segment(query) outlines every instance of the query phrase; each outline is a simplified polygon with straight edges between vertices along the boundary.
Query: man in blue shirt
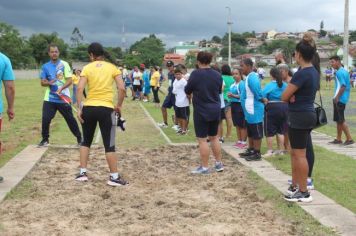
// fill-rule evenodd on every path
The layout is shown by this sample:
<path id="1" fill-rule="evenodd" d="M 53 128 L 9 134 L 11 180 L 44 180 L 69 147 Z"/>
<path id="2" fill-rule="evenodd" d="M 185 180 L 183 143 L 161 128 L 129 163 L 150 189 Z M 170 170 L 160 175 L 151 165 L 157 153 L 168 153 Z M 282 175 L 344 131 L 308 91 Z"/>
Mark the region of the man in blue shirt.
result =
<path id="1" fill-rule="evenodd" d="M 14 82 L 15 78 L 13 72 L 11 63 L 8 57 L 3 54 L 0 51 L 0 131 L 1 133 L 2 115 L 4 108 L 3 109 L 2 93 L 2 84 L 4 84 L 5 94 L 8 106 L 7 109 L 7 114 L 10 121 L 14 118 L 15 114 L 14 113 L 14 109 L 15 87 Z M 2 150 L 1 143 L 1 139 L 0 142 L 0 156 Z M 0 176 L 0 182 L 2 182 L 4 178 Z"/>
<path id="2" fill-rule="evenodd" d="M 334 144 L 342 144 L 341 136 L 343 131 L 346 137 L 346 141 L 342 145 L 350 145 L 354 143 L 349 130 L 348 126 L 345 121 L 344 112 L 347 103 L 349 99 L 350 93 L 350 80 L 348 71 L 343 68 L 341 64 L 341 60 L 339 56 L 334 56 L 330 58 L 330 63 L 332 67 L 336 70 L 335 77 L 335 85 L 333 101 L 334 107 L 334 114 L 333 119 L 337 124 L 337 138 L 329 143 Z"/>
<path id="3" fill-rule="evenodd" d="M 59 53 L 58 46 L 54 44 L 50 44 L 48 47 L 48 53 L 51 60 L 42 66 L 41 77 L 41 86 L 47 87 L 45 94 L 42 111 L 42 141 L 38 145 L 38 147 L 48 146 L 49 142 L 49 130 L 51 121 L 54 117 L 57 111 L 61 113 L 70 129 L 72 133 L 76 138 L 79 145 L 81 142 L 81 133 L 79 129 L 78 125 L 73 115 L 71 105 L 62 100 L 59 95 L 63 95 L 69 98 L 70 97 L 69 88 L 72 82 L 72 74 L 71 69 L 68 63 L 60 59 L 59 58 Z"/>
<path id="4" fill-rule="evenodd" d="M 254 161 L 261 160 L 261 155 L 260 151 L 263 134 L 263 130 L 264 108 L 262 92 L 259 79 L 258 74 L 253 71 L 253 61 L 249 58 L 247 58 L 242 61 L 241 65 L 243 73 L 246 77 L 244 85 L 244 89 L 241 94 L 241 102 L 244 107 L 244 112 L 247 123 L 247 129 L 249 144 L 249 148 L 244 152 L 239 155 L 243 157 L 248 161 Z"/>

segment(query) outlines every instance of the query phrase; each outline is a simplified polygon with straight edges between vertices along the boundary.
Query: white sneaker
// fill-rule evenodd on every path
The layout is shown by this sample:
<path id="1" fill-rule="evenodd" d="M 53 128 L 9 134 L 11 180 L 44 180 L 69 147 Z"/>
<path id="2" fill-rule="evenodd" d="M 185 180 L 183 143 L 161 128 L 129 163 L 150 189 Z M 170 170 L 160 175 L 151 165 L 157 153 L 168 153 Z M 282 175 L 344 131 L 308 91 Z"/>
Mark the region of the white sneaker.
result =
<path id="1" fill-rule="evenodd" d="M 157 123 L 158 126 L 162 128 L 166 128 L 169 126 L 164 123 Z"/>
<path id="2" fill-rule="evenodd" d="M 274 156 L 274 154 L 275 154 L 273 150 L 269 150 L 263 155 L 261 156 L 264 157 L 264 158 Z"/>
<path id="3" fill-rule="evenodd" d="M 179 131 L 180 129 L 179 125 L 176 125 L 172 126 L 172 129 L 176 130 L 174 131 Z"/>

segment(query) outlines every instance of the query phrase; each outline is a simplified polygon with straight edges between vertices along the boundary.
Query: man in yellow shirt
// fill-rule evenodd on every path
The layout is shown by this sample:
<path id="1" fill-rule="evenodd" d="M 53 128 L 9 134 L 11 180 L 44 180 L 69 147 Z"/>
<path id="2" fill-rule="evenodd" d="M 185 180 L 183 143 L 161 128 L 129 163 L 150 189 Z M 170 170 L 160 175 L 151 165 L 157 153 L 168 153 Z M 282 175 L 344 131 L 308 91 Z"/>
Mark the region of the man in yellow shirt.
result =
<path id="1" fill-rule="evenodd" d="M 81 71 L 80 69 L 74 69 L 73 72 L 72 79 L 73 89 L 72 100 L 73 104 L 76 104 L 76 95 L 77 87 L 79 82 Z"/>
<path id="2" fill-rule="evenodd" d="M 111 186 L 120 186 L 129 184 L 118 174 L 117 161 L 117 156 L 115 152 L 115 135 L 116 127 L 115 112 L 120 113 L 125 94 L 125 89 L 123 81 L 121 78 L 121 72 L 111 63 L 104 61 L 104 50 L 101 44 L 97 43 L 91 43 L 88 48 L 89 55 L 92 62 L 87 65 L 83 68 L 77 90 L 78 118 L 82 124 L 83 134 L 83 141 L 80 150 L 80 172 L 76 179 L 78 181 L 88 181 L 87 170 L 87 165 L 90 147 L 93 139 L 97 123 L 99 124 L 105 150 L 106 159 L 110 170 L 110 177 L 107 184 Z M 113 84 L 115 81 L 118 92 L 118 101 L 116 105 L 113 104 L 114 96 Z M 83 89 L 88 84 L 88 90 L 87 97 L 84 102 L 83 107 L 80 105 L 83 98 Z"/>

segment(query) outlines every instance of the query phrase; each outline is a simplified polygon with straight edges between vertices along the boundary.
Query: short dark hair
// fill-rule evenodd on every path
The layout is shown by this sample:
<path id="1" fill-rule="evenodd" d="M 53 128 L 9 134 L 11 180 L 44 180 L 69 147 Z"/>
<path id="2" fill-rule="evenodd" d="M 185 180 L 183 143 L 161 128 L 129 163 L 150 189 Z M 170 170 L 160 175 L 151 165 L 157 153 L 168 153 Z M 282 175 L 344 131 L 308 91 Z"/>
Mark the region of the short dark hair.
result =
<path id="1" fill-rule="evenodd" d="M 244 58 L 242 61 L 242 63 L 248 66 L 253 67 L 253 62 L 251 58 Z"/>
<path id="2" fill-rule="evenodd" d="M 94 56 L 98 57 L 99 56 L 104 56 L 104 51 L 103 47 L 100 43 L 95 42 L 91 43 L 88 47 L 88 51 L 89 55 L 91 52 Z"/>
<path id="3" fill-rule="evenodd" d="M 333 56 L 332 56 L 328 59 L 330 60 L 341 61 L 341 58 L 339 56 L 335 55 Z"/>
<path id="4" fill-rule="evenodd" d="M 226 64 L 224 64 L 223 66 L 222 64 L 221 70 L 221 74 L 224 75 L 232 75 L 230 66 Z"/>
<path id="5" fill-rule="evenodd" d="M 203 51 L 200 51 L 197 56 L 197 61 L 198 61 L 203 64 L 205 65 L 209 65 L 211 63 L 213 55 L 211 53 Z"/>
<path id="6" fill-rule="evenodd" d="M 182 73 L 182 68 L 180 67 L 176 67 L 174 71 L 174 73 Z"/>
<path id="7" fill-rule="evenodd" d="M 313 60 L 314 55 L 316 52 L 316 46 L 314 41 L 312 37 L 309 33 L 305 33 L 301 41 L 296 45 L 296 51 L 300 53 L 302 57 L 305 61 L 310 62 Z"/>
<path id="8" fill-rule="evenodd" d="M 57 47 L 55 48 L 59 49 L 57 44 L 53 43 L 50 43 L 47 48 L 48 53 L 50 51 L 50 47 L 51 48 Z"/>

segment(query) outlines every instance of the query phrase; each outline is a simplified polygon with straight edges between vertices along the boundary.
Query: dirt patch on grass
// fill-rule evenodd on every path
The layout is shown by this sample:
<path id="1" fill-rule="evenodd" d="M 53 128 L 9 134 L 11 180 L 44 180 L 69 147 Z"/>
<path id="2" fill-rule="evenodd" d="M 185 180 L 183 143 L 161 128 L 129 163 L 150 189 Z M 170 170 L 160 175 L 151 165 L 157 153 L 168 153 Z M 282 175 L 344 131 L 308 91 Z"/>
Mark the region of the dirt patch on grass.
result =
<path id="1" fill-rule="evenodd" d="M 170 146 L 153 149 L 135 148 L 123 150 L 119 150 L 120 162 L 120 171 L 125 178 L 130 181 L 130 186 L 114 188 L 107 186 L 108 170 L 102 149 L 93 150 L 91 155 L 88 175 L 91 180 L 86 183 L 79 183 L 74 180 L 78 165 L 78 151 L 53 149 L 44 157 L 36 168 L 28 177 L 32 184 L 23 197 L 8 199 L 1 204 L 0 211 L 0 234 L 9 235 L 170 235 L 295 235 L 295 227 L 282 219 L 276 214 L 270 204 L 257 196 L 254 187 L 247 179 L 247 170 L 228 157 L 224 161 L 226 168 L 224 172 L 201 176 L 193 176 L 188 172 L 197 165 L 199 158 L 197 149 L 193 147 L 176 147 Z"/>

